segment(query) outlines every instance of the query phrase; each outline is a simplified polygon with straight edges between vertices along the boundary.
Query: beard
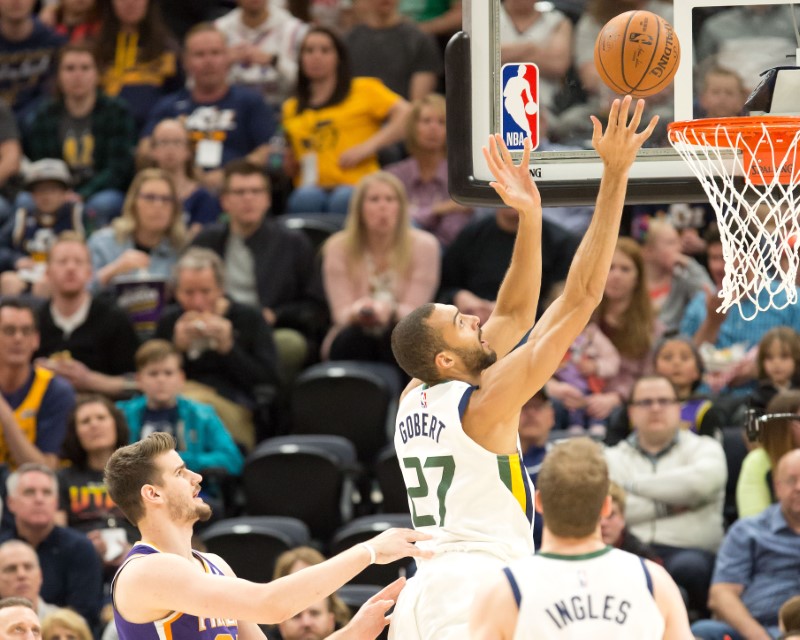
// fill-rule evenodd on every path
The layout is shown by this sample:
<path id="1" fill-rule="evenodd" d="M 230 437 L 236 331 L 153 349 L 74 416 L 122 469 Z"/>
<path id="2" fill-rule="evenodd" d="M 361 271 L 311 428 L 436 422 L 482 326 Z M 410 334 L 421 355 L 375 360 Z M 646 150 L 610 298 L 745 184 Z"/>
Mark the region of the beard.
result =
<path id="1" fill-rule="evenodd" d="M 470 349 L 463 348 L 454 350 L 456 354 L 460 357 L 466 368 L 473 374 L 478 374 L 493 364 L 497 361 L 497 355 L 495 351 L 490 349 L 486 352 L 480 344 L 476 348 Z"/>
<path id="2" fill-rule="evenodd" d="M 179 522 L 205 522 L 209 520 L 213 514 L 212 507 L 203 502 L 200 506 L 192 502 L 188 504 L 170 504 L 169 509 L 170 518 L 174 521 Z"/>

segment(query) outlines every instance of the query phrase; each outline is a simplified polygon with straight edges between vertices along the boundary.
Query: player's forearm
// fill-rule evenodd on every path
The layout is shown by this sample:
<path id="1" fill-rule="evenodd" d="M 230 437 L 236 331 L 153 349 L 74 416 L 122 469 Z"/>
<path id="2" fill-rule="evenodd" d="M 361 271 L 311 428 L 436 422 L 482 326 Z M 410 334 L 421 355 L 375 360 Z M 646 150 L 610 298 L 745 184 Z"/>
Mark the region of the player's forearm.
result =
<path id="1" fill-rule="evenodd" d="M 598 305 L 602 297 L 616 245 L 628 181 L 628 170 L 615 169 L 611 170 L 606 167 L 600 184 L 595 211 L 589 226 L 577 250 L 565 284 L 564 295 L 580 298 L 592 297 Z"/>
<path id="2" fill-rule="evenodd" d="M 529 327 L 534 323 L 541 286 L 542 258 L 541 244 L 542 230 L 542 217 L 541 206 L 529 211 L 519 212 L 520 219 L 510 265 L 498 291 L 494 312 L 501 316 L 516 316 Z"/>

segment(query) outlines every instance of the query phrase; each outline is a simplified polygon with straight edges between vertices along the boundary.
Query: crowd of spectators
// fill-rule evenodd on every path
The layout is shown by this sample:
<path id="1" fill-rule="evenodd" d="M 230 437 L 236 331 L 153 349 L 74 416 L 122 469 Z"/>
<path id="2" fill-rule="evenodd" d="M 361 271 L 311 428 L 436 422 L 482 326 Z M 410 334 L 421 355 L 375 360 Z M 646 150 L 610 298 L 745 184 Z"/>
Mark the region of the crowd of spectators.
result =
<path id="1" fill-rule="evenodd" d="M 462 22 L 460 0 L 284 0 L 0 0 L 0 463 L 3 473 L 0 543 L 0 598 L 27 597 L 50 632 L 99 637 L 108 621 L 108 582 L 138 534 L 107 496 L 102 469 L 115 448 L 158 430 L 173 434 L 186 465 L 209 476 L 206 498 L 224 511 L 248 453 L 263 439 L 291 431 L 286 399 L 298 374 L 318 361 L 361 360 L 396 367 L 388 341 L 395 323 L 420 304 L 438 300 L 486 322 L 510 259 L 519 225 L 516 211 L 467 208 L 449 198 L 448 187 L 443 47 Z M 606 443 L 615 509 L 601 524 L 605 541 L 663 563 L 681 588 L 700 638 L 776 638 L 780 605 L 799 591 L 800 419 L 774 421 L 750 448 L 740 470 L 727 467 L 724 431 L 741 429 L 744 412 L 800 413 L 800 312 L 795 304 L 745 321 L 754 300 L 721 314 L 715 294 L 725 273 L 720 236 L 703 205 L 688 203 L 651 209 L 622 231 L 598 311 L 551 380 L 523 409 L 519 430 L 524 464 L 533 478 L 558 437 L 586 433 Z M 500 8 L 501 62 L 532 61 L 539 65 L 543 145 L 587 147 L 589 112 L 603 118 L 612 98 L 595 72 L 591 51 L 600 26 L 622 10 L 649 9 L 671 21 L 672 3 L 661 0 L 587 0 L 583 4 L 504 0 Z M 705 11 L 696 44 L 697 116 L 740 115 L 757 66 L 768 66 L 793 40 L 788 4 Z M 592 209 L 545 209 L 540 313 L 558 292 Z M 307 632 L 323 638 L 347 620 L 333 598 L 275 630 L 288 640 Z M 283 222 L 295 216 L 318 216 L 337 228 L 323 243 Z M 667 91 L 647 104 L 670 121 L 671 95 Z M 322 559 L 305 551 L 293 559 L 309 565 Z M 734 516 L 723 510 L 733 490 Z"/>

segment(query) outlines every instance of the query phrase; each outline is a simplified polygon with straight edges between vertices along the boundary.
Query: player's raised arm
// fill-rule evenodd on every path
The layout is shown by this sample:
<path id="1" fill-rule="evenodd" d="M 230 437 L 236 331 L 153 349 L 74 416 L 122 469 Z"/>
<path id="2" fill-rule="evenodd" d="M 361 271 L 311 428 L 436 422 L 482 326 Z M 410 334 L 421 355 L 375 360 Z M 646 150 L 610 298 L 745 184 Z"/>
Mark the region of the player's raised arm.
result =
<path id="1" fill-rule="evenodd" d="M 638 132 L 645 101 L 639 100 L 632 115 L 629 114 L 631 97 L 627 96 L 622 100 L 615 100 L 611 108 L 605 132 L 597 118 L 591 117 L 594 125 L 593 144 L 603 162 L 604 168 L 593 218 L 573 260 L 562 295 L 548 308 L 534 328 L 526 344 L 484 371 L 479 390 L 473 394 L 468 411 L 471 424 L 496 423 L 498 407 L 503 407 L 507 417 L 513 415 L 552 376 L 570 345 L 585 327 L 602 296 L 615 248 L 626 192 L 629 171 L 638 151 L 654 130 L 657 120 L 655 116 L 643 131 Z"/>
<path id="2" fill-rule="evenodd" d="M 489 137 L 489 144 L 483 148 L 484 157 L 495 179 L 491 184 L 505 204 L 518 212 L 520 220 L 510 264 L 498 292 L 494 311 L 482 329 L 500 359 L 515 346 L 534 323 L 540 294 L 542 261 L 541 253 L 542 211 L 540 195 L 529 170 L 531 147 L 529 138 L 525 138 L 523 154 L 519 164 L 515 165 L 511 155 L 499 134 Z"/>

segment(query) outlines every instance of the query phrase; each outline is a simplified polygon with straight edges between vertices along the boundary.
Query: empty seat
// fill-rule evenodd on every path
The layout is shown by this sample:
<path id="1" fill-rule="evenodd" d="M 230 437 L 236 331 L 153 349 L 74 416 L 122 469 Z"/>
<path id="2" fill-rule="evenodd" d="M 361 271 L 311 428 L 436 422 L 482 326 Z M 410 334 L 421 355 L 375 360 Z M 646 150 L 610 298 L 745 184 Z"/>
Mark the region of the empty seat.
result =
<path id="1" fill-rule="evenodd" d="M 284 517 L 254 516 L 244 516 L 220 521 L 212 525 L 199 534 L 208 551 L 220 555 L 231 567 L 238 577 L 258 582 L 269 582 L 272 578 L 275 561 L 280 554 L 298 546 L 308 545 L 310 541 L 310 533 L 308 527 L 299 519 Z"/>
<path id="2" fill-rule="evenodd" d="M 389 443 L 401 387 L 400 377 L 395 367 L 382 363 L 343 361 L 332 361 L 313 365 L 301 373 L 293 384 L 290 401 L 290 432 L 297 434 L 324 433 L 344 436 L 355 444 L 360 462 L 370 465 L 380 450 Z"/>
<path id="3" fill-rule="evenodd" d="M 279 515 L 297 518 L 305 522 L 315 539 L 327 541 L 334 530 L 351 517 L 355 492 L 354 480 L 359 471 L 355 449 L 352 443 L 340 436 L 308 434 L 292 436 L 280 436 L 263 441 L 249 454 L 245 462 L 242 478 L 246 513 L 254 515 Z"/>
<path id="4" fill-rule="evenodd" d="M 374 477 L 380 494 L 380 501 L 377 505 L 383 513 L 409 513 L 407 492 L 402 472 L 397 459 L 394 444 L 389 444 L 380 451 L 373 466 Z"/>
<path id="5" fill-rule="evenodd" d="M 330 548 L 331 555 L 337 554 L 359 543 L 364 542 L 390 528 L 404 527 L 412 528 L 411 515 L 401 513 L 399 514 L 382 514 L 359 517 L 353 520 L 336 531 L 331 539 Z M 367 584 L 385 586 L 399 577 L 406 575 L 410 564 L 415 562 L 408 558 L 404 558 L 386 565 L 371 565 L 351 580 L 351 584 Z"/>
<path id="6" fill-rule="evenodd" d="M 345 216 L 341 214 L 325 213 L 295 213 L 281 215 L 277 219 L 285 228 L 300 231 L 308 237 L 315 250 L 319 249 L 330 236 L 343 228 Z"/>

